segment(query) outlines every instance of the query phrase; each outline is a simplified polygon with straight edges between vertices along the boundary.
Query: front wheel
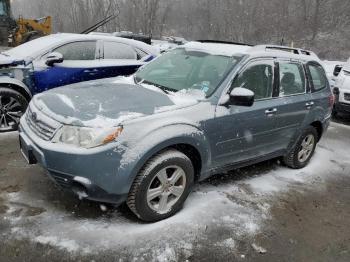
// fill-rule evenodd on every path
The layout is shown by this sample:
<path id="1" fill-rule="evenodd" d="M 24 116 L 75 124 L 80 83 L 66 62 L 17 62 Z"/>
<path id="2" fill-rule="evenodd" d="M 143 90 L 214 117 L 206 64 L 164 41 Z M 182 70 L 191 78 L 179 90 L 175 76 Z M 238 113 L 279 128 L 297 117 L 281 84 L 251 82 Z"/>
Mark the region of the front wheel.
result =
<path id="1" fill-rule="evenodd" d="M 167 150 L 157 155 L 150 160 L 139 173 L 134 182 L 129 193 L 127 203 L 130 209 L 141 219 L 148 222 L 155 222 L 169 217 L 173 215 L 181 209 L 191 190 L 194 180 L 194 169 L 190 159 L 182 153 L 176 150 Z"/>
<path id="2" fill-rule="evenodd" d="M 14 90 L 6 88 L 0 88 L 0 133 L 14 131 L 18 129 L 19 122 L 26 109 L 28 105 L 28 102 L 24 96 L 20 93 Z"/>
<path id="3" fill-rule="evenodd" d="M 297 142 L 288 155 L 286 155 L 283 159 L 284 163 L 288 166 L 295 169 L 299 169 L 304 167 L 308 164 L 314 153 L 317 143 L 318 139 L 318 135 L 317 131 L 314 127 L 310 126 L 303 131 Z"/>

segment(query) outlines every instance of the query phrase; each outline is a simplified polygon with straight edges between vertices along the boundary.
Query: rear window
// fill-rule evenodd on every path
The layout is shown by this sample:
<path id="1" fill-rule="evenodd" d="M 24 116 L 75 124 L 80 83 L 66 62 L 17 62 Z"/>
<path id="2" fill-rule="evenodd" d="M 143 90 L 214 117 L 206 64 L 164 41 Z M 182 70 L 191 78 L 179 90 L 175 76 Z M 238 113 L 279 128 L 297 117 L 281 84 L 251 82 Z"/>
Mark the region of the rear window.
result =
<path id="1" fill-rule="evenodd" d="M 104 59 L 137 59 L 137 55 L 134 49 L 131 47 L 125 44 L 114 42 L 104 42 Z"/>
<path id="2" fill-rule="evenodd" d="M 313 86 L 313 91 L 315 91 L 315 92 L 323 89 L 327 87 L 328 84 L 326 75 L 325 75 L 324 71 L 321 66 L 317 65 L 309 65 L 308 67 L 310 72 L 312 84 Z"/>

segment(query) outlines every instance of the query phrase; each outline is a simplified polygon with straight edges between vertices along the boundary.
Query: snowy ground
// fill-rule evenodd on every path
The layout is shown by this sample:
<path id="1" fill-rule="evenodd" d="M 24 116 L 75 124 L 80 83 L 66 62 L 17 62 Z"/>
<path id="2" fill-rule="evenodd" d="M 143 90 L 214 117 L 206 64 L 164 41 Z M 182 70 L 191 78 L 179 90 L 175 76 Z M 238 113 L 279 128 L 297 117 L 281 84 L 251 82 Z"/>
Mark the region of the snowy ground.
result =
<path id="1" fill-rule="evenodd" d="M 327 135 L 318 147 L 316 154 L 309 166 L 301 170 L 292 170 L 281 166 L 277 160 L 267 162 L 215 177 L 198 185 L 190 196 L 183 210 L 175 216 L 167 220 L 152 224 L 141 223 L 123 206 L 115 209 L 88 202 L 79 202 L 75 197 L 61 192 L 47 177 L 40 167 L 28 167 L 23 160 L 17 148 L 17 134 L 0 135 L 0 244 L 0 257 L 9 260 L 58 261 L 79 259 L 85 261 L 249 261 L 350 261 L 350 231 L 348 224 L 350 217 L 350 155 L 348 150 L 350 146 L 349 123 L 332 123 Z M 318 240 L 320 231 L 330 232 L 322 240 Z M 333 189 L 335 193 L 333 198 L 329 198 Z"/>

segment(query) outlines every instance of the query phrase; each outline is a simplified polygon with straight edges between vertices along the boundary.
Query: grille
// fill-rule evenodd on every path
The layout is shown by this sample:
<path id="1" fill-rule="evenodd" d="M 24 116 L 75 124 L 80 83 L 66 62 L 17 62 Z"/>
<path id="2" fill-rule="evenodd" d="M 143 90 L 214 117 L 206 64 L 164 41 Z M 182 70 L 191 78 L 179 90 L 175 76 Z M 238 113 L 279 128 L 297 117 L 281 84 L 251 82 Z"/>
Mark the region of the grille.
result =
<path id="1" fill-rule="evenodd" d="M 53 136 L 57 128 L 56 126 L 56 128 L 48 124 L 40 117 L 39 117 L 37 112 L 34 113 L 32 109 L 29 107 L 27 112 L 26 115 L 26 121 L 31 130 L 39 137 L 45 141 L 49 141 Z"/>
<path id="2" fill-rule="evenodd" d="M 349 93 L 345 93 L 344 95 L 344 99 L 348 101 L 350 101 L 350 94 Z"/>

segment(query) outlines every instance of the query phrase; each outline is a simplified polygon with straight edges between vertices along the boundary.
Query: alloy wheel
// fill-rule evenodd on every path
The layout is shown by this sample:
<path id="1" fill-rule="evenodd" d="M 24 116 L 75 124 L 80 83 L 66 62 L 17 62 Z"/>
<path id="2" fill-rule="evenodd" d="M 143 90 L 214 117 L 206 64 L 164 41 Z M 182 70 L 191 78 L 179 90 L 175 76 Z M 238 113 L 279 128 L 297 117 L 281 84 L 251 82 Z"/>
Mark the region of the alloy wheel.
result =
<path id="1" fill-rule="evenodd" d="M 2 95 L 1 97 L 0 95 L 0 131 L 8 131 L 16 129 L 19 123 L 20 119 L 23 114 L 23 108 L 20 102 L 15 98 L 11 96 Z"/>
<path id="2" fill-rule="evenodd" d="M 305 137 L 301 145 L 300 149 L 298 153 L 298 160 L 302 163 L 303 163 L 308 160 L 313 151 L 313 150 L 315 143 L 315 137 L 311 134 L 309 134 L 309 135 Z"/>
<path id="3" fill-rule="evenodd" d="M 147 202 L 149 207 L 154 211 L 160 214 L 165 214 L 174 206 L 184 193 L 186 186 L 186 176 L 185 172 L 181 167 L 177 166 L 170 166 L 165 168 L 164 168 L 157 173 L 153 179 L 147 191 Z"/>

